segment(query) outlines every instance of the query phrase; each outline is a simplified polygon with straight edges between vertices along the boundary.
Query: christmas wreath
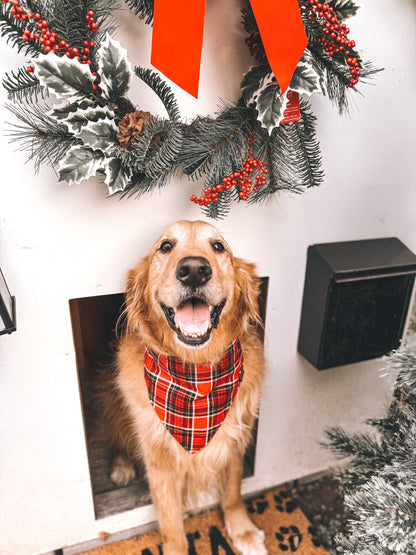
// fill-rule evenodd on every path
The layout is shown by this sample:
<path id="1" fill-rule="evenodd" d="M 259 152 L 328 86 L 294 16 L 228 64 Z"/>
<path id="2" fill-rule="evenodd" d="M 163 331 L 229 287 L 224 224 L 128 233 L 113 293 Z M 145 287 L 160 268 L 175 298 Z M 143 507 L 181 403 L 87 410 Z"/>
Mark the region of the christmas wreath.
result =
<path id="1" fill-rule="evenodd" d="M 344 113 L 348 108 L 350 91 L 376 71 L 369 62 L 363 62 L 350 38 L 345 20 L 356 14 L 359 5 L 353 0 L 299 0 L 296 6 L 302 21 L 307 44 L 285 88 L 280 86 L 266 54 L 252 2 L 242 9 L 242 23 L 247 34 L 246 43 L 256 62 L 242 78 L 240 99 L 233 105 L 223 105 L 215 118 L 198 116 L 188 123 L 183 123 L 173 91 L 155 70 L 138 67 L 132 68 L 125 50 L 111 36 L 114 30 L 114 1 L 108 0 L 2 0 L 0 17 L 0 33 L 30 60 L 22 67 L 4 75 L 3 84 L 11 101 L 8 107 L 18 119 L 11 134 L 11 140 L 18 140 L 28 149 L 36 170 L 45 162 L 56 168 L 60 180 L 72 185 L 101 172 L 111 194 L 137 196 L 165 185 L 175 173 L 181 172 L 193 179 L 204 177 L 203 193 L 190 197 L 211 217 L 218 218 L 228 213 L 232 201 L 262 202 L 280 189 L 296 192 L 321 184 L 323 177 L 319 145 L 315 136 L 315 122 L 306 97 L 317 91 L 325 95 Z M 147 84 L 162 101 L 168 117 L 162 117 L 137 109 L 133 99 L 128 97 L 130 83 L 136 76 Z M 152 23 L 156 0 L 125 0 L 130 9 L 148 24 Z"/>

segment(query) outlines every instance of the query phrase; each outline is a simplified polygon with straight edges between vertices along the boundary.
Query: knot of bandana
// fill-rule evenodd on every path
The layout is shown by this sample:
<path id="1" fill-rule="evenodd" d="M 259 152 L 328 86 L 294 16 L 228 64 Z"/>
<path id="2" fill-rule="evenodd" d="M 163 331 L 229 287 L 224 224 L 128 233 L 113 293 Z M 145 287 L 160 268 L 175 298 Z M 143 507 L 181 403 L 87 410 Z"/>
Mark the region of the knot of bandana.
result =
<path id="1" fill-rule="evenodd" d="M 214 364 L 196 364 L 186 363 L 177 358 L 158 355 L 150 351 L 145 346 L 144 355 L 144 369 L 150 402 L 156 413 L 167 429 L 186 451 L 194 453 L 205 447 L 216 432 L 224 420 L 236 395 L 243 376 L 243 354 L 240 342 L 236 338 L 224 353 L 220 361 Z"/>

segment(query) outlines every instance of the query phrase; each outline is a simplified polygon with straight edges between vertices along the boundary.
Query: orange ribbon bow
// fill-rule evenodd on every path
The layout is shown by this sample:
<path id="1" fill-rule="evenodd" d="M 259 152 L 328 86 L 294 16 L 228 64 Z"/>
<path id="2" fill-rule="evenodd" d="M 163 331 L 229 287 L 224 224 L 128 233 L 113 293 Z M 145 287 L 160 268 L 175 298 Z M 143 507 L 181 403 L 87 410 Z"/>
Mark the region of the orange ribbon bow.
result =
<path id="1" fill-rule="evenodd" d="M 154 13 L 151 63 L 167 77 L 193 96 L 198 97 L 198 92 L 205 10 L 205 0 L 154 0 Z M 296 67 L 307 45 L 307 39 L 297 0 L 250 0 L 270 66 L 280 86 L 282 94 L 287 90 Z"/>

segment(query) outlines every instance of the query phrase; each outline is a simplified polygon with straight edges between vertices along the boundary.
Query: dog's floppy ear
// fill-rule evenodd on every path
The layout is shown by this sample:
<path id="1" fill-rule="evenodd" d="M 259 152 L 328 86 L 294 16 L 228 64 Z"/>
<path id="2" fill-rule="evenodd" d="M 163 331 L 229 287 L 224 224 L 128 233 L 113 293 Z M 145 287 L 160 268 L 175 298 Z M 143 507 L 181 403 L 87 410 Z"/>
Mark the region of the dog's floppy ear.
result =
<path id="1" fill-rule="evenodd" d="M 249 322 L 256 325 L 261 322 L 259 314 L 259 306 L 258 301 L 260 281 L 257 275 L 255 265 L 247 262 L 239 258 L 234 258 L 234 266 L 236 289 L 236 296 L 237 308 L 236 313 L 239 320 L 244 322 L 245 327 Z"/>
<path id="2" fill-rule="evenodd" d="M 137 267 L 129 271 L 127 275 L 126 286 L 126 307 L 125 312 L 127 319 L 127 328 L 132 331 L 137 331 L 139 327 L 139 323 L 143 316 L 147 305 L 146 300 L 148 281 L 149 258 L 147 255 L 140 263 Z"/>

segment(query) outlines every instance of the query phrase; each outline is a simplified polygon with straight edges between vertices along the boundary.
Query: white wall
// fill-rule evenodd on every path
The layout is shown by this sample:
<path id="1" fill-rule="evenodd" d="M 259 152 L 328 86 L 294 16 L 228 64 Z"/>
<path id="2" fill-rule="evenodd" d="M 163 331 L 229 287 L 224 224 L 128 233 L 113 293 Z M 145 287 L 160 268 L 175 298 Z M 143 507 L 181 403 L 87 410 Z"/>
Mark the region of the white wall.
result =
<path id="1" fill-rule="evenodd" d="M 54 173 L 45 166 L 36 177 L 25 155 L 8 142 L 5 131 L 13 117 L 1 106 L 1 217 L 0 263 L 17 302 L 18 332 L 0 338 L 0 386 L 1 396 L 0 443 L 0 553 L 10 555 L 33 555 L 97 537 L 101 530 L 112 532 L 139 525 L 155 518 L 151 506 L 96 522 L 93 513 L 68 304 L 70 298 L 122 291 L 126 270 L 137 262 L 168 223 L 180 218 L 199 219 L 200 210 L 186 199 L 201 186 L 176 179 L 165 191 L 138 200 L 106 198 L 106 186 L 93 179 L 73 188 L 58 182 Z M 237 254 L 258 264 L 260 274 L 270 276 L 266 346 L 269 368 L 261 412 L 256 473 L 244 486 L 245 492 L 261 489 L 328 468 L 333 459 L 319 445 L 324 428 L 338 424 L 355 431 L 365 418 L 380 415 L 390 399 L 390 384 L 376 371 L 384 365 L 381 360 L 318 373 L 296 353 L 307 246 L 313 243 L 397 235 L 411 250 L 416 251 L 414 166 L 415 154 L 415 106 L 416 74 L 414 68 L 416 6 L 413 1 L 369 0 L 367 7 L 350 24 L 352 37 L 366 56 L 385 69 L 370 86 L 360 86 L 364 97 L 356 96 L 357 108 L 347 117 L 339 117 L 327 98 L 313 97 L 326 176 L 324 185 L 301 196 L 282 194 L 264 207 L 235 206 L 227 219 L 218 224 Z M 249 62 L 243 42 L 238 0 L 207 2 L 207 36 L 203 55 L 201 97 L 197 102 L 179 91 L 182 113 L 188 117 L 215 112 L 218 97 L 233 99 L 237 96 L 239 79 Z M 150 53 L 150 30 L 126 13 L 119 16 L 123 24 L 117 35 L 135 64 L 148 65 Z M 0 73 L 20 65 L 21 60 L 3 39 L 0 43 Z M 156 112 L 160 107 L 146 88 L 138 83 L 131 97 L 144 109 Z M 1 90 L 1 105 L 7 100 Z"/>

